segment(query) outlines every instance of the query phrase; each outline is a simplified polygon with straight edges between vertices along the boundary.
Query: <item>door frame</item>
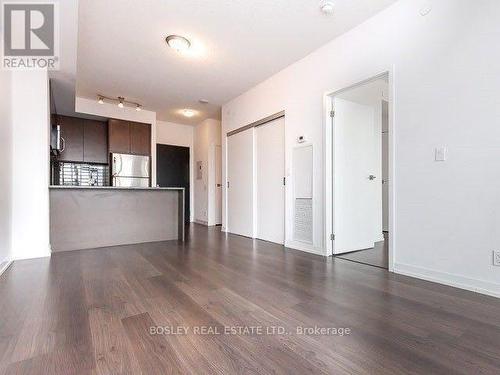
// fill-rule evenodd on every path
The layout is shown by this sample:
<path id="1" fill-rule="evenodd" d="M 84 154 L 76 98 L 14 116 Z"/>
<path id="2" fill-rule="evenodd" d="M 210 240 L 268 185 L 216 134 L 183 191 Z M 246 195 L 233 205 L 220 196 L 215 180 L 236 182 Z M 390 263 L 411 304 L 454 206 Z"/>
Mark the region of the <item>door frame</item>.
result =
<path id="1" fill-rule="evenodd" d="M 325 123 L 324 132 L 324 142 L 325 152 L 324 156 L 325 168 L 325 208 L 324 217 L 325 221 L 324 234 L 325 232 L 324 240 L 327 256 L 333 256 L 335 247 L 334 239 L 330 236 L 335 233 L 334 206 L 334 180 L 335 176 L 334 157 L 334 134 L 335 118 L 329 115 L 333 109 L 333 101 L 334 97 L 345 91 L 384 77 L 388 77 L 389 85 L 388 83 L 389 90 L 388 94 L 389 102 L 388 156 L 389 160 L 389 230 L 389 258 L 388 271 L 393 272 L 394 268 L 396 249 L 396 225 L 395 196 L 396 190 L 395 167 L 395 121 L 394 110 L 395 106 L 394 85 L 394 68 L 393 66 L 388 69 L 372 75 L 367 79 L 363 79 L 346 84 L 338 88 L 329 91 L 324 94 L 324 119 Z"/>

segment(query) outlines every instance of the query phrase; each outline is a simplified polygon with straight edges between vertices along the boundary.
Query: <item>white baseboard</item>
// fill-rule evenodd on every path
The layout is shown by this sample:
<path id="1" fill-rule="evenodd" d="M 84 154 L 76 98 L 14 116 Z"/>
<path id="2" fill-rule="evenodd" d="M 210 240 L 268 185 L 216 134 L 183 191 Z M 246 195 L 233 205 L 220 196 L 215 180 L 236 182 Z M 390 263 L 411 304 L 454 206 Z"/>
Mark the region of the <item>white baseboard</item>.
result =
<path id="1" fill-rule="evenodd" d="M 12 265 L 13 261 L 11 260 L 6 260 L 0 264 L 0 276 Z"/>
<path id="2" fill-rule="evenodd" d="M 13 261 L 24 260 L 36 259 L 45 258 L 51 257 L 52 251 L 51 249 L 49 252 L 41 254 L 25 256 L 16 256 L 12 259 Z"/>
<path id="3" fill-rule="evenodd" d="M 305 244 L 303 243 L 299 243 L 295 241 L 286 241 L 284 247 L 305 252 L 317 255 L 323 256 L 327 256 L 324 249 L 320 248 L 317 248 L 312 245 Z"/>
<path id="4" fill-rule="evenodd" d="M 478 293 L 500 298 L 500 284 L 497 284 L 481 280 L 468 278 L 458 275 L 423 268 L 399 263 L 395 263 L 393 272 L 400 274 L 446 285 Z"/>
<path id="5" fill-rule="evenodd" d="M 208 222 L 200 220 L 195 219 L 194 222 L 194 223 L 199 224 L 204 226 L 208 226 Z"/>

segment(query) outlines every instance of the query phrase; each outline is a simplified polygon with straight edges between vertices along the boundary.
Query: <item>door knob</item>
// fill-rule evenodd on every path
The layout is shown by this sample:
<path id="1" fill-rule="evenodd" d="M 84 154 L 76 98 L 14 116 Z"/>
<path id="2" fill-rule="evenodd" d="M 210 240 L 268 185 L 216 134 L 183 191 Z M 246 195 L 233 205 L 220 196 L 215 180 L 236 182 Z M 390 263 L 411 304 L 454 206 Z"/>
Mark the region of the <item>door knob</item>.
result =
<path id="1" fill-rule="evenodd" d="M 371 175 L 367 178 L 370 180 L 374 180 L 377 178 L 375 177 L 377 176 Z"/>

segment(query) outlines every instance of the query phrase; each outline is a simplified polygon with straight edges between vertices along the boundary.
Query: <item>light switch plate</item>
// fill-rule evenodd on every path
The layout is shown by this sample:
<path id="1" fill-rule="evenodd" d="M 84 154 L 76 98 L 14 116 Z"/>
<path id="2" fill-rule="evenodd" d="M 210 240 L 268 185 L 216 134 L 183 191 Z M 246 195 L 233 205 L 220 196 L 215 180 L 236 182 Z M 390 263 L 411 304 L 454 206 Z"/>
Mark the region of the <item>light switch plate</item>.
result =
<path id="1" fill-rule="evenodd" d="M 496 266 L 500 266 L 500 251 L 493 251 L 493 265 Z"/>
<path id="2" fill-rule="evenodd" d="M 447 148 L 445 147 L 440 147 L 435 149 L 435 161 L 446 161 L 447 155 Z"/>

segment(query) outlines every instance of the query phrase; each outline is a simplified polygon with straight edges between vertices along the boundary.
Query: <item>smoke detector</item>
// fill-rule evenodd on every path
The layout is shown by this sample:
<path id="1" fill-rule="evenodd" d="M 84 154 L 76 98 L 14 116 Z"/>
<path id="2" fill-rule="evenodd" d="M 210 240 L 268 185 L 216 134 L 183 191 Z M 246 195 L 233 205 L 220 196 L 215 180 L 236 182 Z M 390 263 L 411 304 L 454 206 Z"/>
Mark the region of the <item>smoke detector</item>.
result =
<path id="1" fill-rule="evenodd" d="M 320 4 L 320 8 L 323 13 L 327 15 L 329 15 L 333 14 L 334 10 L 334 5 L 333 1 L 327 0 L 323 0 Z"/>

